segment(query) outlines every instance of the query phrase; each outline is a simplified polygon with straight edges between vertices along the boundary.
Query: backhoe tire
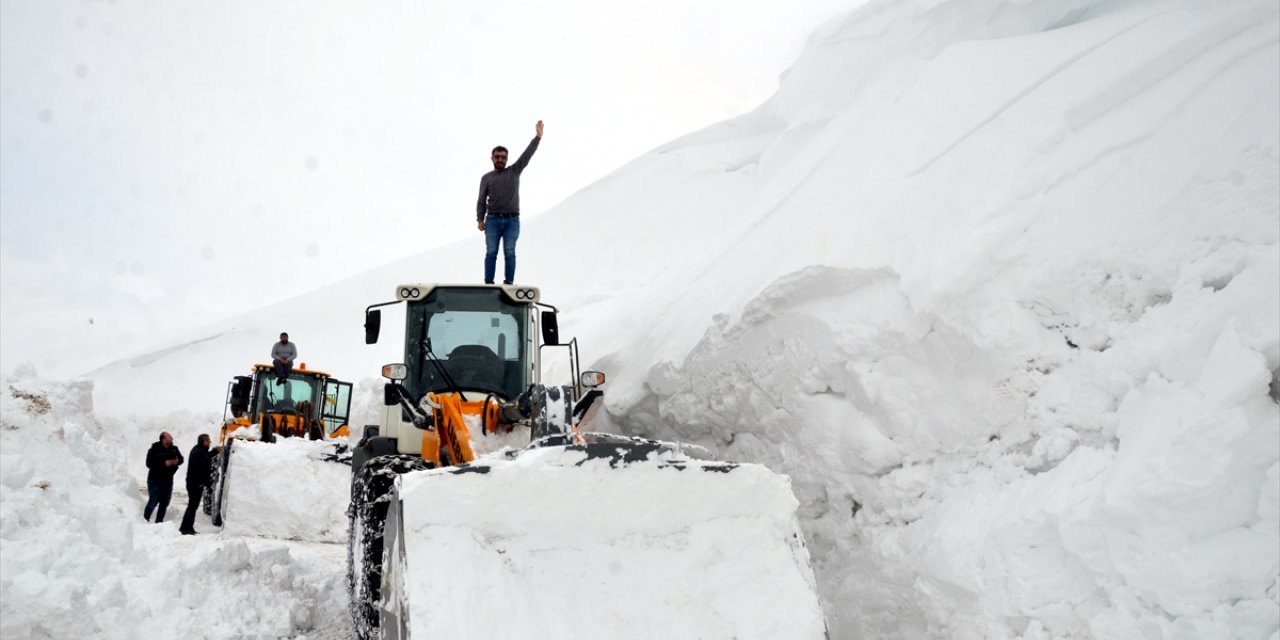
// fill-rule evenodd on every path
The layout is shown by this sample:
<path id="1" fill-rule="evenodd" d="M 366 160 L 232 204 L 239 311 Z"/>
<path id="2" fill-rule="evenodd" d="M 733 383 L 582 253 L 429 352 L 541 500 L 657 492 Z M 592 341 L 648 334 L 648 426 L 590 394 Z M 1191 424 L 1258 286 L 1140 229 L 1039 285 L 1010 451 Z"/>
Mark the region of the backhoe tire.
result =
<path id="1" fill-rule="evenodd" d="M 414 471 L 429 469 L 434 466 L 431 462 L 414 455 L 384 455 L 367 460 L 355 474 L 352 486 L 352 499 L 349 507 L 348 574 L 350 610 L 356 637 L 362 640 L 374 640 L 379 634 L 381 589 L 383 569 L 383 539 L 387 513 L 396 479 L 400 475 Z"/>

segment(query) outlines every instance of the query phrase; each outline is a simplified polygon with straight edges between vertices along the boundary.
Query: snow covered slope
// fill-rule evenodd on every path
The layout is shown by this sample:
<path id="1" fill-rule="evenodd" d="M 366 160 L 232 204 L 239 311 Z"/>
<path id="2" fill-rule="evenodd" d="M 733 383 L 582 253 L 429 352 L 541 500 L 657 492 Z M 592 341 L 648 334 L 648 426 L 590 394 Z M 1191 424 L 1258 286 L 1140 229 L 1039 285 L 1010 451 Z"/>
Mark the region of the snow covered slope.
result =
<path id="1" fill-rule="evenodd" d="M 750 113 L 659 147 L 524 225 L 518 277 L 562 309 L 561 333 L 579 337 L 589 364 L 610 374 L 606 409 L 615 426 L 646 435 L 699 442 L 729 458 L 762 463 L 792 476 L 833 638 L 1275 637 L 1280 626 L 1280 390 L 1280 23 L 1276 1 L 913 0 L 872 2 L 820 29 L 770 101 Z M 195 333 L 185 345 L 168 345 L 93 373 L 98 403 L 110 414 L 220 407 L 228 378 L 265 355 L 275 334 L 287 329 L 310 365 L 356 380 L 401 357 L 386 339 L 374 349 L 361 345 L 361 311 L 403 281 L 472 281 L 480 274 L 481 242 L 437 249 Z M 536 158 L 524 179 L 538 180 Z"/>

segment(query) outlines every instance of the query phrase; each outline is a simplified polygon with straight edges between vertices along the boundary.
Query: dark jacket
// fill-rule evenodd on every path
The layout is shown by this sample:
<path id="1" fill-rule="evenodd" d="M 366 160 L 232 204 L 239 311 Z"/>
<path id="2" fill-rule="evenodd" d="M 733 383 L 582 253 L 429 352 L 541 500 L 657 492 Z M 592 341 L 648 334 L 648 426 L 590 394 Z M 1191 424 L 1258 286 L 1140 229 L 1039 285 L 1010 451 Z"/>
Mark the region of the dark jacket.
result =
<path id="1" fill-rule="evenodd" d="M 482 176 L 477 204 L 477 221 L 483 221 L 487 213 L 494 214 L 519 215 L 519 191 L 520 177 L 539 145 L 540 137 L 535 137 L 520 157 L 512 164 L 501 170 L 494 170 Z"/>
<path id="2" fill-rule="evenodd" d="M 191 450 L 189 454 L 189 463 L 186 476 L 186 485 L 208 485 L 211 477 L 211 465 L 209 449 L 197 443 Z"/>
<path id="3" fill-rule="evenodd" d="M 146 463 L 149 470 L 148 475 L 148 481 L 157 481 L 163 483 L 171 484 L 178 467 L 185 460 L 176 446 L 164 447 L 161 442 L 157 441 L 151 447 L 147 454 Z M 178 459 L 178 465 L 166 466 L 165 460 Z"/>

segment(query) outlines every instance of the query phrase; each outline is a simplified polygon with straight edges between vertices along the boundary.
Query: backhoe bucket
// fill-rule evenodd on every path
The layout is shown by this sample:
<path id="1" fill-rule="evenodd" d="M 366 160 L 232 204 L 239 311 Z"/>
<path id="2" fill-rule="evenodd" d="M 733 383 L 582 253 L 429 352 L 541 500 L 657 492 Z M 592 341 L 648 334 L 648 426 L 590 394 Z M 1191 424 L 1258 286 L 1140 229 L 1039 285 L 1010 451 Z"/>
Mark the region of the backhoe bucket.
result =
<path id="1" fill-rule="evenodd" d="M 232 439 L 218 458 L 226 456 L 219 480 L 214 489 L 223 534 L 270 537 L 282 539 L 328 542 L 345 542 L 347 532 L 346 506 L 342 498 L 348 495 L 350 482 L 350 456 L 343 442 L 282 438 L 274 443 Z"/>

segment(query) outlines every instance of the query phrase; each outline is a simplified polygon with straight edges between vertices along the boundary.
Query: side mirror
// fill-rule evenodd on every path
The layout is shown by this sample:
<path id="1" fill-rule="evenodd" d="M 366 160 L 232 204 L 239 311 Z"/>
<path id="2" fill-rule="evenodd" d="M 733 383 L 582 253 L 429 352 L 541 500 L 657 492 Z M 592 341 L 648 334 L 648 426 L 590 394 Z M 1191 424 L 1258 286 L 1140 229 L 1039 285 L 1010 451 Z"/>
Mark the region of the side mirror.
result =
<path id="1" fill-rule="evenodd" d="M 550 311 L 543 311 L 541 314 L 541 324 L 542 336 L 544 345 L 552 346 L 556 346 L 560 344 L 558 334 L 558 325 L 556 312 Z"/>
<path id="2" fill-rule="evenodd" d="M 605 381 L 605 374 L 597 371 L 584 371 L 580 376 L 580 384 L 585 388 L 594 388 L 603 385 Z"/>
<path id="3" fill-rule="evenodd" d="M 381 309 L 374 309 L 366 311 L 366 317 L 364 326 L 365 332 L 365 340 L 366 344 L 373 344 L 377 343 L 380 331 Z"/>
<path id="4" fill-rule="evenodd" d="M 363 436 L 366 440 L 370 438 L 377 437 L 379 434 L 379 426 L 375 425 L 366 425 L 363 432 Z"/>
<path id="5" fill-rule="evenodd" d="M 247 407 L 251 395 L 252 385 L 252 378 L 248 376 L 236 376 L 232 392 L 232 396 L 233 404 L 242 404 Z"/>
<path id="6" fill-rule="evenodd" d="M 399 394 L 395 387 L 395 383 L 388 383 L 384 385 L 384 406 L 395 406 L 399 404 Z"/>
<path id="7" fill-rule="evenodd" d="M 387 364 L 382 367 L 382 376 L 390 380 L 398 381 L 402 381 L 407 378 L 407 366 L 404 364 L 400 364 Z"/>

